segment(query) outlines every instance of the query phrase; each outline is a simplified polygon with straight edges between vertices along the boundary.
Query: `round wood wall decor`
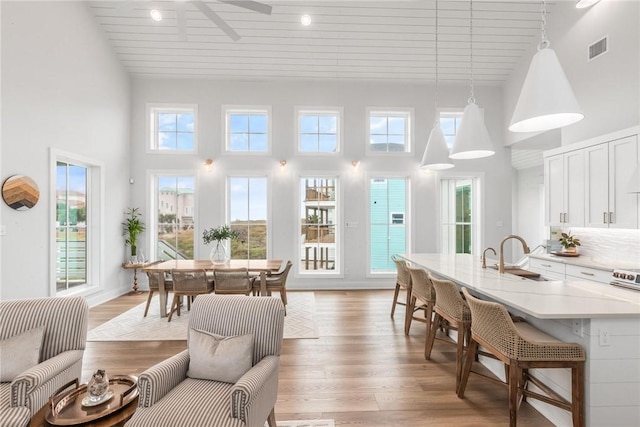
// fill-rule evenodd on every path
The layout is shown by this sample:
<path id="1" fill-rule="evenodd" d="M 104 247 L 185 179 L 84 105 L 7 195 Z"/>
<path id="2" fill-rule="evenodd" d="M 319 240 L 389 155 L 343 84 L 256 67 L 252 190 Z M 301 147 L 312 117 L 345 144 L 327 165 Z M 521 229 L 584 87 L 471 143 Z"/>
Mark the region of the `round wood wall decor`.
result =
<path id="1" fill-rule="evenodd" d="M 2 196 L 6 204 L 10 207 L 16 210 L 28 210 L 35 206 L 39 199 L 39 188 L 33 179 L 24 175 L 13 175 L 4 181 L 2 188 Z"/>

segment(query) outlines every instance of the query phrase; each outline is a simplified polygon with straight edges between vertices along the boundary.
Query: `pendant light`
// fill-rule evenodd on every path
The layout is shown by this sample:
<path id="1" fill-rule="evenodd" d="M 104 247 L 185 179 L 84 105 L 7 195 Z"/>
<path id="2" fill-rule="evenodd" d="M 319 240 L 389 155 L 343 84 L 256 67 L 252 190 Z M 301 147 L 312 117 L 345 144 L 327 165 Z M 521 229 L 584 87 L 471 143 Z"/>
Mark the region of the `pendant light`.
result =
<path id="1" fill-rule="evenodd" d="M 483 120 L 482 112 L 475 102 L 474 91 L 473 50 L 473 0 L 470 0 L 470 24 L 469 28 L 470 42 L 470 65 L 471 69 L 470 78 L 470 96 L 468 100 L 468 105 L 465 107 L 459 128 L 456 135 L 451 153 L 449 157 L 453 159 L 476 159 L 490 156 L 495 154 L 491 140 Z"/>
<path id="2" fill-rule="evenodd" d="M 538 46 L 538 51 L 533 57 L 514 111 L 509 130 L 513 132 L 540 132 L 573 124 L 583 119 L 584 115 L 581 110 L 567 78 L 560 64 L 557 56 L 546 37 L 546 1 L 542 0 L 541 41 Z"/>
<path id="3" fill-rule="evenodd" d="M 449 151 L 442 131 L 440 126 L 438 108 L 438 88 L 439 78 L 438 67 L 439 63 L 438 59 L 438 0 L 435 3 L 435 92 L 434 96 L 436 115 L 434 124 L 430 134 L 420 166 L 421 169 L 438 170 L 452 169 L 454 165 L 449 158 Z"/>

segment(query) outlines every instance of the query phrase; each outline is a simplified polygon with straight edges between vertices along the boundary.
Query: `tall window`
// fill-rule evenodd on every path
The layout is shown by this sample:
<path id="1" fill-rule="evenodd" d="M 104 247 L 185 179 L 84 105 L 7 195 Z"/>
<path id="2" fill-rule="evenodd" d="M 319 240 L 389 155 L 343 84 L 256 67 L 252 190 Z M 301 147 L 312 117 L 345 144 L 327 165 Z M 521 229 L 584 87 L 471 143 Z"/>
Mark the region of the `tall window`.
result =
<path id="1" fill-rule="evenodd" d="M 370 234 L 369 261 L 371 273 L 378 273 L 395 271 L 395 267 L 391 259 L 391 255 L 407 252 L 407 229 L 406 224 L 407 202 L 407 180 L 403 178 L 374 178 L 369 181 L 369 200 Z"/>
<path id="2" fill-rule="evenodd" d="M 269 124 L 270 108 L 239 108 L 223 107 L 225 112 L 226 142 L 226 150 L 230 152 L 243 152 L 264 153 L 268 152 L 269 144 Z"/>
<path id="3" fill-rule="evenodd" d="M 408 110 L 406 111 L 385 111 L 369 110 L 369 144 L 368 148 L 370 152 L 410 152 L 411 118 L 412 112 Z"/>
<path id="4" fill-rule="evenodd" d="M 150 118 L 150 149 L 153 151 L 170 151 L 174 152 L 178 151 L 193 152 L 196 148 L 196 129 L 197 107 L 194 105 L 149 105 L 148 109 Z"/>
<path id="5" fill-rule="evenodd" d="M 56 291 L 60 292 L 88 283 L 88 257 L 89 253 L 87 217 L 89 178 L 89 171 L 87 167 L 58 160 L 56 164 Z"/>
<path id="6" fill-rule="evenodd" d="M 459 112 L 441 111 L 440 114 L 440 125 L 448 147 L 450 150 L 453 146 L 454 141 L 462 119 L 463 113 Z"/>
<path id="7" fill-rule="evenodd" d="M 228 206 L 231 229 L 239 232 L 239 238 L 231 241 L 231 259 L 267 259 L 267 240 L 268 236 L 267 223 L 267 177 L 229 177 L 228 182 Z"/>
<path id="8" fill-rule="evenodd" d="M 180 259 L 194 259 L 194 223 L 195 201 L 195 176 L 155 176 L 156 188 L 156 211 L 157 215 L 155 219 L 156 227 L 155 258 L 163 260 Z"/>
<path id="9" fill-rule="evenodd" d="M 305 177 L 300 180 L 300 249 L 301 264 L 299 270 L 300 274 L 313 273 L 323 274 L 332 273 L 340 272 L 339 257 L 339 227 L 337 191 L 338 179 L 317 177 Z"/>
<path id="10" fill-rule="evenodd" d="M 342 110 L 338 109 L 324 110 L 298 109 L 298 151 L 302 153 L 335 153 L 339 151 L 340 143 L 340 132 Z"/>
<path id="11" fill-rule="evenodd" d="M 441 253 L 473 253 L 476 237 L 476 219 L 477 215 L 475 207 L 475 203 L 476 197 L 474 187 L 474 180 L 470 179 L 443 179 L 441 182 Z"/>

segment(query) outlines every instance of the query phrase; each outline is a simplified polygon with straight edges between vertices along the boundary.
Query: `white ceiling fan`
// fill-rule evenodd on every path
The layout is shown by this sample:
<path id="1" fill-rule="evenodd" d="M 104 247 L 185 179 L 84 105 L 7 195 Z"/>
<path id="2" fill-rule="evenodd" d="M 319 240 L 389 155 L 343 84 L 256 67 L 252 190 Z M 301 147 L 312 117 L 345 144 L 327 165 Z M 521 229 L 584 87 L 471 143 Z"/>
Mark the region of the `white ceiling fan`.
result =
<path id="1" fill-rule="evenodd" d="M 185 5 L 191 4 L 210 20 L 234 41 L 240 40 L 241 36 L 223 19 L 202 0 L 176 0 L 175 3 L 176 10 L 177 28 L 179 38 L 182 42 L 187 40 L 187 28 L 185 12 Z M 272 10 L 272 6 L 252 0 L 215 0 L 219 2 L 232 5 L 267 15 L 271 15 Z"/>

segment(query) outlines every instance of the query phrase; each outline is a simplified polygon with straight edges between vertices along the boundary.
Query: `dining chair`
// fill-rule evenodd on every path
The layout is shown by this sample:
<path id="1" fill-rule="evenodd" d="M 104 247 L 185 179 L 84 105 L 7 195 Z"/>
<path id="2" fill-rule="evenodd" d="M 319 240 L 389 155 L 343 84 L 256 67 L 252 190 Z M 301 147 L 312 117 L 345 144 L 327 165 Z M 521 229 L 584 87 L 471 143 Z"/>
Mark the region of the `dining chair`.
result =
<path id="1" fill-rule="evenodd" d="M 148 312 L 152 298 L 153 298 L 154 292 L 159 292 L 160 288 L 159 283 L 161 277 L 163 276 L 164 282 L 164 286 L 166 298 L 168 298 L 169 291 L 173 291 L 173 281 L 170 274 L 164 272 L 152 271 L 148 271 L 146 272 L 148 280 L 149 292 L 143 318 L 144 317 L 147 317 Z M 163 262 L 162 260 L 158 260 L 151 263 L 146 266 L 147 267 Z"/>
<path id="2" fill-rule="evenodd" d="M 409 304 L 411 295 L 411 277 L 408 268 L 408 264 L 405 260 L 393 255 L 391 258 L 395 265 L 397 270 L 397 275 L 393 303 L 392 302 L 391 317 L 393 318 L 395 313 L 396 305 L 404 305 L 405 307 Z M 405 301 L 398 301 L 400 290 L 406 291 L 406 296 Z M 406 330 L 406 311 L 405 314 L 405 334 L 409 334 Z"/>
<path id="3" fill-rule="evenodd" d="M 190 309 L 190 302 L 198 295 L 207 294 L 213 292 L 213 284 L 208 278 L 205 270 L 201 269 L 193 269 L 191 270 L 172 270 L 171 275 L 173 279 L 174 296 L 172 302 L 168 320 L 170 323 L 174 310 L 180 317 L 180 304 L 182 296 L 187 297 L 188 309 Z"/>
<path id="4" fill-rule="evenodd" d="M 287 277 L 292 266 L 292 262 L 287 260 L 283 260 L 277 272 L 268 272 L 266 278 L 266 290 L 267 296 L 271 296 L 273 291 L 278 291 L 281 299 L 285 307 L 285 316 L 286 314 L 287 297 L 286 288 Z M 260 291 L 261 287 L 260 278 L 256 276 L 253 286 L 253 295 L 260 295 Z"/>
<path id="5" fill-rule="evenodd" d="M 248 269 L 243 267 L 244 268 L 217 268 L 213 270 L 214 284 L 214 292 L 217 294 L 237 294 L 250 295 L 253 288 L 255 277 L 249 276 Z"/>

